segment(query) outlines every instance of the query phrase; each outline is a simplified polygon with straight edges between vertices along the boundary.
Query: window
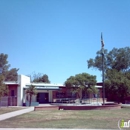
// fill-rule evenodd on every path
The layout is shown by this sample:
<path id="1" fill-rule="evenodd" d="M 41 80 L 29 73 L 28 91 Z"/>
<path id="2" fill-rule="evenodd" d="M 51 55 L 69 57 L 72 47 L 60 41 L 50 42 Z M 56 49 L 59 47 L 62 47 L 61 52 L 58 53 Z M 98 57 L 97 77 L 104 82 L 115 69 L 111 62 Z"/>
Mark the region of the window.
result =
<path id="1" fill-rule="evenodd" d="M 56 98 L 65 98 L 65 93 L 63 92 L 57 92 L 56 94 Z"/>
<path id="2" fill-rule="evenodd" d="M 72 92 L 67 91 L 69 92 L 67 92 L 67 97 L 70 98 L 76 98 L 76 93 Z"/>

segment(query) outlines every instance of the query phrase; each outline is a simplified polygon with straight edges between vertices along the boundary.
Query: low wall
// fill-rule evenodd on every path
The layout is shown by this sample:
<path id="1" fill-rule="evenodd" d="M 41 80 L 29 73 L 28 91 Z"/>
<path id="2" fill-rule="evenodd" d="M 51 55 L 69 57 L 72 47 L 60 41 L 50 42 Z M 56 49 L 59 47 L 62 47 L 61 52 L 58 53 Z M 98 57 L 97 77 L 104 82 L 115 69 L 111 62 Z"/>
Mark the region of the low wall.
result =
<path id="1" fill-rule="evenodd" d="M 109 105 L 97 106 L 91 106 L 79 105 L 81 106 L 77 105 L 78 106 L 74 105 L 76 106 L 70 105 L 67 106 L 67 105 L 52 106 L 54 105 L 50 106 L 35 106 L 34 110 L 36 111 L 49 110 L 108 110 L 121 109 L 121 105 L 117 104 L 115 104 L 111 105 L 113 104 Z"/>
<path id="2" fill-rule="evenodd" d="M 75 103 L 77 99 L 67 98 L 55 98 L 54 100 L 53 98 L 53 103 Z M 85 98 L 87 99 L 82 99 L 82 101 L 80 102 L 85 103 L 89 103 L 98 102 L 102 103 L 103 101 L 103 99 L 101 98 Z M 107 100 L 105 97 L 104 101 L 107 102 Z M 66 100 L 67 99 L 69 100 Z"/>
<path id="3" fill-rule="evenodd" d="M 121 104 L 121 107 L 124 108 L 130 108 L 130 104 Z"/>
<path id="4" fill-rule="evenodd" d="M 117 109 L 121 109 L 121 105 L 105 105 L 101 106 L 59 106 L 59 109 L 68 110 L 110 110 Z"/>
<path id="5" fill-rule="evenodd" d="M 35 106 L 34 109 L 34 111 L 38 111 L 47 110 L 59 110 L 59 106 Z"/>

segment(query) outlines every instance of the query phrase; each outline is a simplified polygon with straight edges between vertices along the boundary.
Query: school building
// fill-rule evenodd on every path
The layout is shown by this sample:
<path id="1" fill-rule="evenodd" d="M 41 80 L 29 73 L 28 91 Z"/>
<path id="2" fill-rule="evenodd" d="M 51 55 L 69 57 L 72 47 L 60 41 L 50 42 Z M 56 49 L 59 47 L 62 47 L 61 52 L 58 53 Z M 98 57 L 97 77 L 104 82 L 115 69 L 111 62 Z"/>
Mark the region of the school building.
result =
<path id="1" fill-rule="evenodd" d="M 16 82 L 11 81 L 9 82 L 3 82 L 7 85 L 8 85 L 9 90 L 9 94 L 8 97 L 3 97 L 6 99 L 1 100 L 1 104 L 6 102 L 9 106 L 17 106 L 28 105 L 29 98 L 27 94 L 26 95 L 26 90 L 30 85 L 34 85 L 36 87 L 37 95 L 33 95 L 32 98 L 32 105 L 36 105 L 45 103 L 60 102 L 72 102 L 77 98 L 76 94 L 73 94 L 70 90 L 66 88 L 66 86 L 62 84 L 58 84 L 38 83 L 31 83 L 30 77 L 23 75 L 19 75 L 18 77 L 18 81 Z M 102 100 L 102 87 L 103 86 L 99 85 L 94 86 L 99 89 L 98 98 Z M 97 98 L 97 96 L 92 94 L 90 95 L 89 96 L 83 93 L 81 93 L 83 98 L 89 98 L 93 99 Z M 9 100 L 8 101 L 8 102 L 5 101 Z"/>

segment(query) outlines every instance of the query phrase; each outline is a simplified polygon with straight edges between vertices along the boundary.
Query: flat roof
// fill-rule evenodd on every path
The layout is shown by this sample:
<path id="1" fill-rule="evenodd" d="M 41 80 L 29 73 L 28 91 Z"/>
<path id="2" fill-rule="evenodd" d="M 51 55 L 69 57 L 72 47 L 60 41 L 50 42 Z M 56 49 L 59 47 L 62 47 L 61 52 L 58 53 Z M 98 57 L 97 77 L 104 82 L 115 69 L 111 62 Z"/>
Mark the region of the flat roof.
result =
<path id="1" fill-rule="evenodd" d="M 33 85 L 37 87 L 37 86 L 42 87 L 54 87 L 65 86 L 62 84 L 54 84 L 42 83 L 27 83 L 26 86 L 28 86 Z"/>
<path id="2" fill-rule="evenodd" d="M 102 86 L 97 85 L 94 87 L 98 88 L 102 88 Z"/>
<path id="3" fill-rule="evenodd" d="M 28 86 L 33 85 L 37 87 L 35 88 L 40 87 L 41 89 L 41 87 L 45 88 L 46 87 L 54 87 L 52 88 L 61 87 L 65 87 L 65 85 L 61 84 L 56 84 L 42 83 L 27 83 L 26 86 Z M 101 88 L 103 87 L 99 85 L 95 85 L 96 88 Z M 25 88 L 26 88 L 26 87 L 25 86 Z"/>
<path id="4" fill-rule="evenodd" d="M 38 90 L 59 90 L 61 88 L 54 86 L 56 87 L 52 87 L 40 86 L 39 86 L 34 87 Z M 23 88 L 25 89 L 29 88 L 27 87 L 27 86 Z"/>
<path id="5" fill-rule="evenodd" d="M 4 84 L 9 85 L 19 85 L 19 83 L 14 81 L 4 81 Z"/>

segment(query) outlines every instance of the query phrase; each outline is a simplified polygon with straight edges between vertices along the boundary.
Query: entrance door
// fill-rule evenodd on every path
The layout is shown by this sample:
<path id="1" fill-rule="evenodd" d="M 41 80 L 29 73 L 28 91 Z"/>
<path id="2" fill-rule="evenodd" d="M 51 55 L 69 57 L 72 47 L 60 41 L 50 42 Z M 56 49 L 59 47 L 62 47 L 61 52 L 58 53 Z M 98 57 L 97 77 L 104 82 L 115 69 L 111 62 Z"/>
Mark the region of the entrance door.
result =
<path id="1" fill-rule="evenodd" d="M 38 93 L 37 96 L 37 102 L 42 103 L 48 103 L 48 93 Z"/>

